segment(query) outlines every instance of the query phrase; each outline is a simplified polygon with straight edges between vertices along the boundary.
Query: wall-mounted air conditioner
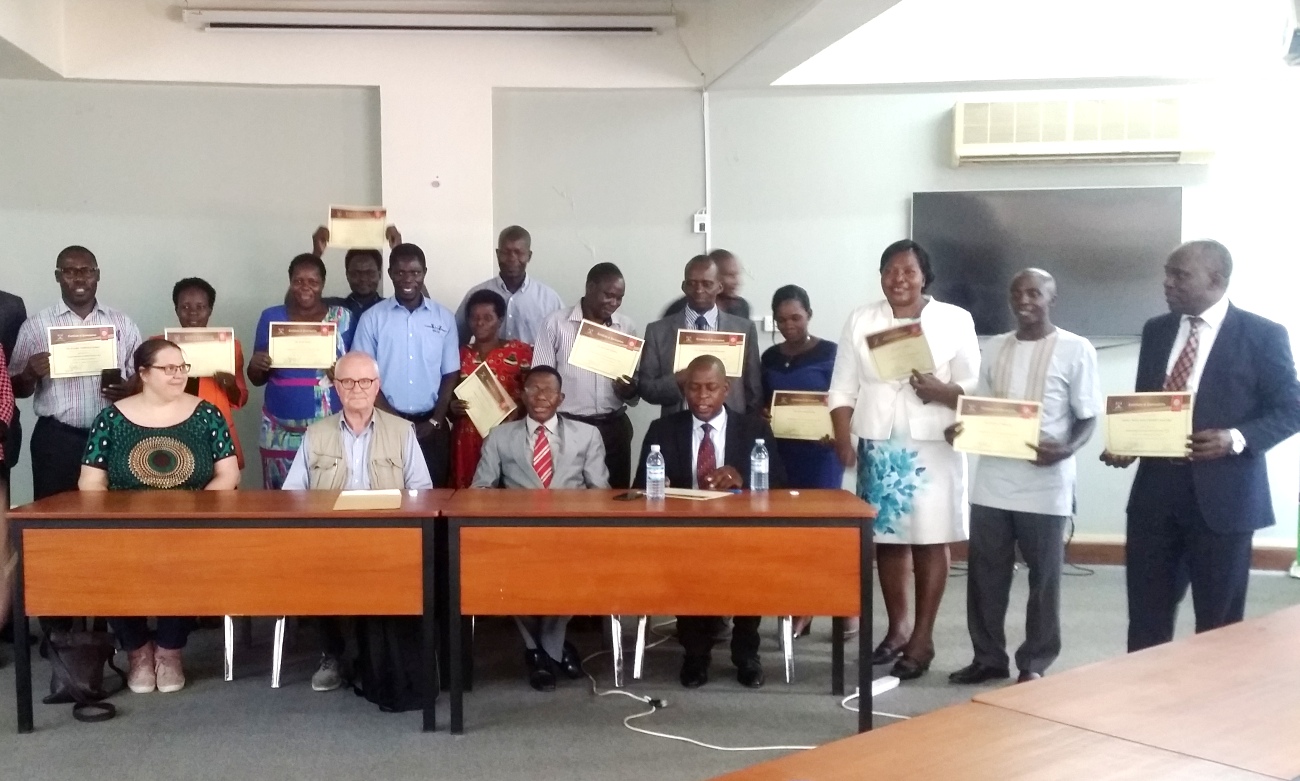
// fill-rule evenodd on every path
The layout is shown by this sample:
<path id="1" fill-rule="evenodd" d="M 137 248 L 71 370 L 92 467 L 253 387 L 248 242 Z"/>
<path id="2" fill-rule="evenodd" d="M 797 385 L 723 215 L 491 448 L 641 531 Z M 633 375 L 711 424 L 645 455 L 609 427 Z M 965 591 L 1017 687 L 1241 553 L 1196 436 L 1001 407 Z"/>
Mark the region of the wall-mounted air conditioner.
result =
<path id="1" fill-rule="evenodd" d="M 201 30 L 274 31 L 370 31 L 383 30 L 390 31 L 580 33 L 655 33 L 676 28 L 676 20 L 674 15 L 461 13 L 425 12 L 250 10 L 228 9 L 187 9 L 182 9 L 182 21 L 189 26 Z"/>
<path id="2" fill-rule="evenodd" d="M 1023 163 L 1208 163 L 1213 154 L 1201 121 L 1180 98 L 1090 99 L 956 103 L 953 114 L 953 165 Z"/>

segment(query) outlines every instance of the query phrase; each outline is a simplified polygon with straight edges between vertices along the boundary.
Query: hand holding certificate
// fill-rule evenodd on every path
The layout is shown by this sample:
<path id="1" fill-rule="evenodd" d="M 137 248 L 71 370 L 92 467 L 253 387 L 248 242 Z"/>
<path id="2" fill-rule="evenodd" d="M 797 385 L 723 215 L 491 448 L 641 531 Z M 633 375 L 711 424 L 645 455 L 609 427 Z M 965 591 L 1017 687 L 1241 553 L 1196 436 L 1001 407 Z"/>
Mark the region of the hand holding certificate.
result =
<path id="1" fill-rule="evenodd" d="M 771 426 L 774 438 L 819 441 L 833 435 L 827 393 L 821 392 L 786 391 L 774 391 L 771 406 Z"/>
<path id="2" fill-rule="evenodd" d="M 487 363 L 483 363 L 454 389 L 454 393 L 456 397 L 466 402 L 468 406 L 467 414 L 480 435 L 484 437 L 515 410 L 516 406 Z"/>
<path id="3" fill-rule="evenodd" d="M 1033 461 L 1038 460 L 1038 453 L 1033 449 L 1039 445 L 1042 406 L 1039 402 L 998 398 L 962 396 L 958 400 L 956 419 L 961 425 L 961 431 L 953 441 L 954 449 L 965 453 Z"/>
<path id="4" fill-rule="evenodd" d="M 114 325 L 93 325 L 89 326 L 52 326 L 47 329 L 49 349 L 49 378 L 56 379 L 90 376 L 100 376 L 104 370 L 118 369 L 116 331 Z"/>
<path id="5" fill-rule="evenodd" d="M 1125 457 L 1157 457 L 1182 459 L 1189 456 L 1188 438 L 1191 434 L 1194 395 L 1187 392 L 1156 392 L 1107 396 L 1105 419 L 1106 451 L 1111 455 Z"/>
<path id="6" fill-rule="evenodd" d="M 584 319 L 581 323 L 569 359 L 570 364 L 613 380 L 634 375 L 640 356 L 644 340 Z"/>
<path id="7" fill-rule="evenodd" d="M 678 332 L 673 367 L 673 373 L 681 372 L 696 358 L 703 355 L 714 356 L 722 362 L 728 377 L 739 377 L 743 375 L 746 335 L 742 333 L 719 331 L 703 331 L 684 329 Z"/>
<path id="8" fill-rule="evenodd" d="M 337 360 L 337 324 L 332 322 L 270 322 L 269 327 L 269 353 L 274 369 L 330 369 Z"/>
<path id="9" fill-rule="evenodd" d="M 210 377 L 220 372 L 235 374 L 235 340 L 232 328 L 164 328 L 164 338 L 177 344 L 181 349 L 186 361 L 191 366 L 189 376 L 194 377 Z"/>
<path id="10" fill-rule="evenodd" d="M 329 211 L 329 238 L 331 245 L 345 249 L 380 249 L 386 246 L 386 210 L 382 207 L 364 207 L 330 206 Z"/>
<path id="11" fill-rule="evenodd" d="M 915 371 L 925 374 L 934 372 L 936 367 L 920 322 L 913 322 L 866 335 L 867 344 L 878 374 L 883 380 L 905 380 Z"/>

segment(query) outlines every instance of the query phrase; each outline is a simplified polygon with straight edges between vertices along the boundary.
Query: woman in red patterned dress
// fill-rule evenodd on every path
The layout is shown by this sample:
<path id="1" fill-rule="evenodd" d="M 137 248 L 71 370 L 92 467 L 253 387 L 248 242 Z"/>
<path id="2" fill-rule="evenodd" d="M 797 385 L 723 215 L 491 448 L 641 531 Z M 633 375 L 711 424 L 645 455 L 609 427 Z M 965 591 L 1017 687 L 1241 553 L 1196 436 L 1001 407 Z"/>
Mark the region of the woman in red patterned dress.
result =
<path id="1" fill-rule="evenodd" d="M 467 303 L 466 316 L 474 340 L 460 349 L 460 371 L 462 381 L 485 362 L 518 406 L 522 392 L 522 377 L 532 364 L 532 346 L 518 340 L 500 341 L 499 330 L 506 315 L 506 303 L 500 295 L 490 290 L 481 290 L 471 295 Z M 480 458 L 483 439 L 466 413 L 466 404 L 458 398 L 451 403 L 451 413 L 453 418 L 451 468 L 452 488 L 469 488 Z M 513 419 L 523 407 L 518 407 Z"/>

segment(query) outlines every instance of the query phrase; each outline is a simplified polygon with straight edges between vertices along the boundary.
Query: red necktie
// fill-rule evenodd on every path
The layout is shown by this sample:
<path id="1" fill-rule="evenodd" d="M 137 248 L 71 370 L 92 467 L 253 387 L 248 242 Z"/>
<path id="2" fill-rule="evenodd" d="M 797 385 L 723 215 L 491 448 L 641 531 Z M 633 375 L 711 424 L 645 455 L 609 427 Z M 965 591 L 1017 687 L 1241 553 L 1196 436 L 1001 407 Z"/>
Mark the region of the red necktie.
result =
<path id="1" fill-rule="evenodd" d="M 1164 390 L 1170 392 L 1185 391 L 1195 363 L 1199 346 L 1199 327 L 1204 321 L 1198 317 L 1190 317 L 1189 322 L 1189 331 L 1187 340 L 1164 384 Z"/>
<path id="2" fill-rule="evenodd" d="M 707 484 L 705 478 L 713 473 L 716 468 L 716 455 L 714 445 L 710 435 L 711 425 L 705 422 L 702 426 L 703 437 L 697 453 L 696 474 L 696 481 L 697 487 L 702 488 Z"/>
<path id="3" fill-rule="evenodd" d="M 533 453 L 532 462 L 535 470 L 541 482 L 545 488 L 550 488 L 553 472 L 553 467 L 551 451 L 545 426 L 538 426 Z"/>

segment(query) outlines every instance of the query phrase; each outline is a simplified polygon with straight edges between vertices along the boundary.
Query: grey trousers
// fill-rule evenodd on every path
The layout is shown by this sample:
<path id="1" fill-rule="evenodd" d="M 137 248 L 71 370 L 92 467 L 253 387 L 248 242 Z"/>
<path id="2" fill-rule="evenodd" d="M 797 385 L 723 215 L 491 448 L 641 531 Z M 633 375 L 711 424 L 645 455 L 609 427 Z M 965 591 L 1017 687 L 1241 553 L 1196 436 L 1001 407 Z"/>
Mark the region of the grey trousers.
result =
<path id="1" fill-rule="evenodd" d="M 1064 533 L 1067 517 L 1009 511 L 973 504 L 971 508 L 967 595 L 967 620 L 973 646 L 975 662 L 992 668 L 1007 669 L 1009 665 L 1004 627 L 1015 563 L 1015 552 L 1018 547 L 1028 567 L 1029 594 L 1026 615 L 1026 639 L 1014 654 L 1018 671 L 1043 674 L 1059 655 L 1061 647 L 1060 612 L 1060 584 L 1064 554 Z"/>
<path id="2" fill-rule="evenodd" d="M 539 647 L 553 660 L 558 662 L 562 657 L 567 625 L 572 616 L 515 616 L 514 619 L 524 640 L 527 649 L 533 650 Z"/>

